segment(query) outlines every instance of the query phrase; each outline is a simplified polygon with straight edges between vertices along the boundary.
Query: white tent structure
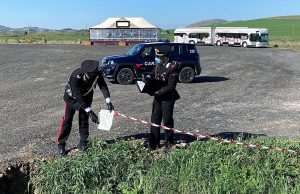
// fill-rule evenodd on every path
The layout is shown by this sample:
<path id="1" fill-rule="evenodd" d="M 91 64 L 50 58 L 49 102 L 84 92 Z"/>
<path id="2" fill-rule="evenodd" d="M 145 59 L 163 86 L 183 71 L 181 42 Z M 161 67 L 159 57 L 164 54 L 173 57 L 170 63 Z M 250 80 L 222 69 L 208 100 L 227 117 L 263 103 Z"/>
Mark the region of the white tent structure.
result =
<path id="1" fill-rule="evenodd" d="M 108 18 L 102 23 L 96 26 L 90 27 L 90 40 L 92 44 L 99 44 L 112 45 L 117 44 L 121 41 L 126 42 L 126 44 L 134 44 L 139 42 L 152 41 L 156 41 L 159 36 L 159 29 L 155 26 L 150 23 L 143 18 L 139 17 L 125 18 Z"/>

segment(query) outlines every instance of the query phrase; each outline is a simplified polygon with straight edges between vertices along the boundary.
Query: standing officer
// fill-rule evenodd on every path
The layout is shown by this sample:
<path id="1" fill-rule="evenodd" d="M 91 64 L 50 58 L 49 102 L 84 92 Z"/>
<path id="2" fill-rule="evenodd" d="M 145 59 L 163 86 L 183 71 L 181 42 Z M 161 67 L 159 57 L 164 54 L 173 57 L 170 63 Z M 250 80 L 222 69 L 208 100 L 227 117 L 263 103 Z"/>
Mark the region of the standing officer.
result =
<path id="1" fill-rule="evenodd" d="M 151 122 L 160 125 L 162 121 L 166 127 L 172 128 L 174 127 L 173 112 L 175 101 L 181 98 L 176 90 L 176 86 L 178 81 L 178 76 L 179 72 L 177 63 L 169 61 L 169 57 L 170 47 L 167 45 L 163 45 L 158 51 L 156 48 L 155 57 L 156 65 L 150 74 L 145 77 L 145 82 L 150 81 L 156 91 L 153 94 L 154 97 L 152 109 Z M 160 144 L 160 128 L 158 127 L 151 126 L 151 130 L 150 134 L 149 145 L 150 149 L 157 149 Z M 174 132 L 170 130 L 165 130 L 165 134 L 164 143 L 165 148 L 169 149 L 173 143 L 174 145 Z"/>
<path id="2" fill-rule="evenodd" d="M 71 130 L 73 117 L 76 111 L 79 111 L 79 124 L 80 142 L 78 148 L 81 153 L 85 152 L 88 140 L 89 132 L 89 124 L 88 122 L 89 116 L 93 122 L 98 124 L 99 122 L 98 117 L 95 112 L 91 109 L 91 105 L 93 100 L 93 91 L 97 84 L 102 92 L 107 104 L 109 110 L 112 111 L 114 108 L 111 102 L 110 95 L 107 85 L 98 68 L 99 62 L 95 60 L 86 60 L 81 63 L 81 68 L 75 69 L 72 73 L 70 77 L 64 94 L 65 108 L 65 112 L 61 122 L 59 131 L 57 137 L 58 151 L 61 156 L 66 155 L 65 145 Z"/>

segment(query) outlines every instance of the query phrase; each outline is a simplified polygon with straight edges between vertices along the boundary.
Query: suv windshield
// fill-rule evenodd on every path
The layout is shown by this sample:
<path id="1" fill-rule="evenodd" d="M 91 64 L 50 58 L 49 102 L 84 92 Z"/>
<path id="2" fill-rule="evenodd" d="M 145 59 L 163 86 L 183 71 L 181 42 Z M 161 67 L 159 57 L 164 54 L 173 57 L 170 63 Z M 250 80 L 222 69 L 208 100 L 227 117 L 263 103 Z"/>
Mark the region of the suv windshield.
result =
<path id="1" fill-rule="evenodd" d="M 143 46 L 142 44 L 138 44 L 132 48 L 127 54 L 127 55 L 132 56 L 137 54 Z"/>

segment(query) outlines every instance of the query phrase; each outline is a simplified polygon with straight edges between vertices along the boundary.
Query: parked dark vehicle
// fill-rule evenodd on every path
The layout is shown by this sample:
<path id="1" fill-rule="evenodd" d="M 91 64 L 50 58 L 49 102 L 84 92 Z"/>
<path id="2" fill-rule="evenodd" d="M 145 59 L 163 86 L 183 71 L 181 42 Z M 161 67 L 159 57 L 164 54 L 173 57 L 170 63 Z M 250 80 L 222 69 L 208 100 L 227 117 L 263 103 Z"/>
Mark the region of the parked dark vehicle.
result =
<path id="1" fill-rule="evenodd" d="M 104 76 L 105 77 L 121 84 L 131 84 L 135 78 L 139 78 L 144 74 L 151 72 L 155 65 L 155 49 L 161 50 L 159 48 L 165 45 L 169 45 L 171 51 L 169 55 L 171 61 L 175 61 L 178 62 L 180 71 L 179 76 L 179 81 L 185 83 L 192 82 L 196 75 L 200 75 L 201 71 L 200 61 L 200 57 L 194 44 L 180 43 L 171 43 L 153 42 L 151 43 L 143 43 L 135 45 L 127 54 L 119 55 L 107 56 L 102 59 L 102 64 L 100 65 Z"/>

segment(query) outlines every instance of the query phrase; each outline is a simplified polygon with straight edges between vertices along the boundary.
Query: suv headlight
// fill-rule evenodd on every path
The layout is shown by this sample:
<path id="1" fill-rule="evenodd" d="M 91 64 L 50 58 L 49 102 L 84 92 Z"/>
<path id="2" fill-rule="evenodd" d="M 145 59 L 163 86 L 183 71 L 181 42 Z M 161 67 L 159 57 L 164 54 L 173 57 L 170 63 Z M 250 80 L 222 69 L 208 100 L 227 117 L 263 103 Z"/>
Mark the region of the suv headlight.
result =
<path id="1" fill-rule="evenodd" d="M 115 64 L 113 60 L 110 60 L 106 63 L 109 65 L 114 65 Z"/>
<path id="2" fill-rule="evenodd" d="M 108 61 L 109 68 L 112 70 L 116 69 L 117 65 L 117 62 L 116 62 L 112 60 L 110 61 Z"/>

